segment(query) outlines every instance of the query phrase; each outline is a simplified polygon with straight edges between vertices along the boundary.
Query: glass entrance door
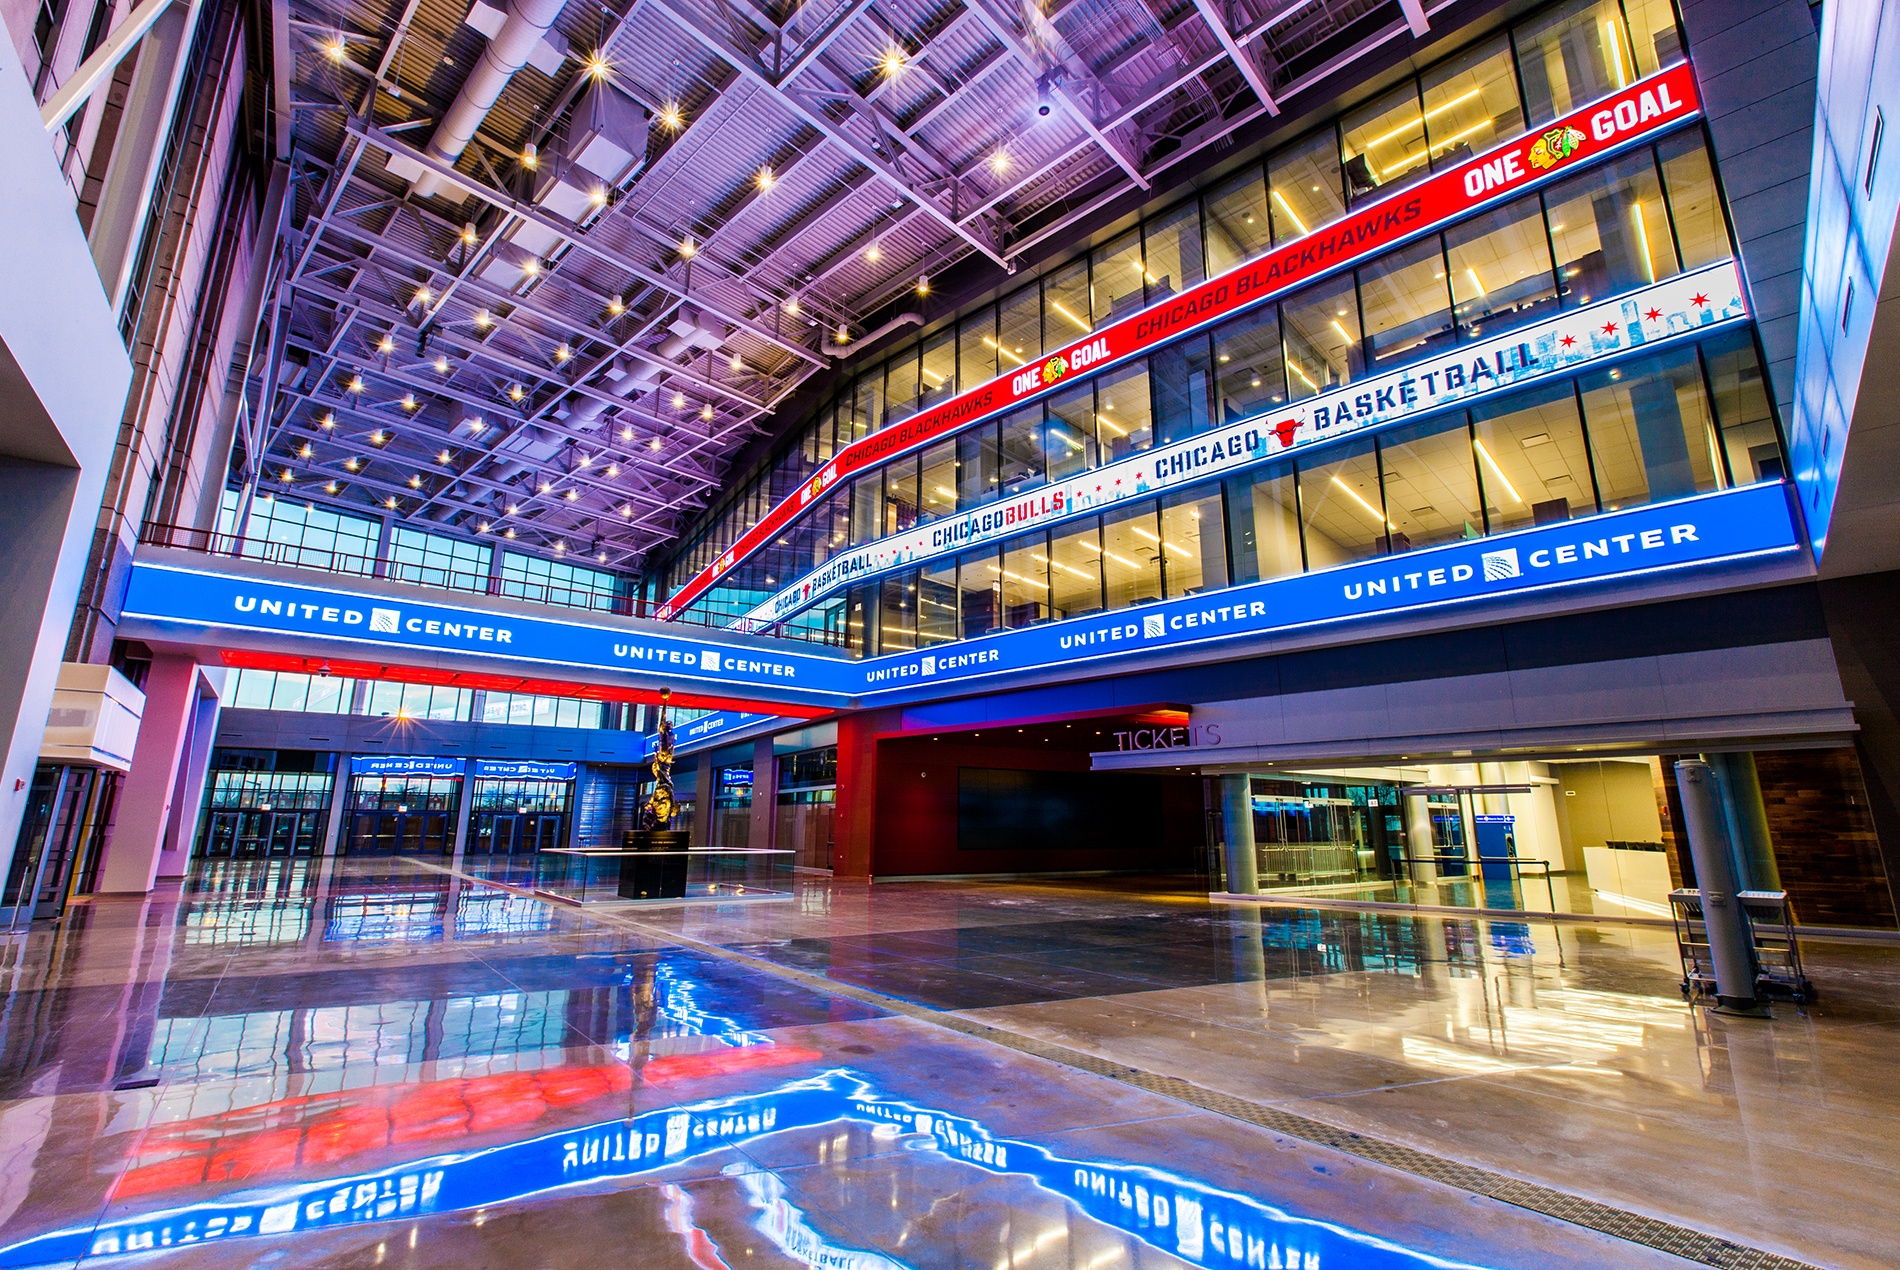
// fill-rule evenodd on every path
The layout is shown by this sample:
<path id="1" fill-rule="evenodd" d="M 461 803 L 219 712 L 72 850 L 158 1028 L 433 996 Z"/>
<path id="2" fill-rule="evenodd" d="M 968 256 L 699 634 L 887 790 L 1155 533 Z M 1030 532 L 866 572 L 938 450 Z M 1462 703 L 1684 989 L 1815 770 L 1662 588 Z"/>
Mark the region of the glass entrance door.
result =
<path id="1" fill-rule="evenodd" d="M 538 852 L 562 845 L 564 816 L 559 813 L 541 812 L 479 812 L 472 827 L 468 852 L 473 855 L 504 856 Z"/>
<path id="2" fill-rule="evenodd" d="M 446 855 L 453 849 L 454 822 L 447 813 L 432 811 L 406 812 L 371 811 L 353 813 L 345 845 L 347 854 L 380 856 L 405 855 Z"/>
<path id="3" fill-rule="evenodd" d="M 325 813 L 320 811 L 214 811 L 209 814 L 202 838 L 201 855 L 213 858 L 244 858 L 283 857 L 313 854 L 321 837 Z"/>

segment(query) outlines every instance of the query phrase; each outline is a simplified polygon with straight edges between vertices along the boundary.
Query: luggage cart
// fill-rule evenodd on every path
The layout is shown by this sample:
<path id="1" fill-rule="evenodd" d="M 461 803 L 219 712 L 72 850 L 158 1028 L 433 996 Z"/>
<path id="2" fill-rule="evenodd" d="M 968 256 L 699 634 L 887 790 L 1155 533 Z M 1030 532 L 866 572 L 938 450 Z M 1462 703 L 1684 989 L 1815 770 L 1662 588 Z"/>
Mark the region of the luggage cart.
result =
<path id="1" fill-rule="evenodd" d="M 1747 892 L 1737 893 L 1749 927 L 1756 973 L 1756 993 L 1805 1003 L 1814 999 L 1817 993 L 1803 971 L 1792 918 L 1785 892 Z M 1681 991 L 1686 999 L 1702 993 L 1716 994 L 1716 981 L 1700 891 L 1691 887 L 1672 891 L 1669 898 L 1683 973 Z"/>
<path id="2" fill-rule="evenodd" d="M 1685 999 L 1691 999 L 1699 993 L 1716 994 L 1716 980 L 1700 890 L 1692 888 L 1680 888 L 1671 891 L 1668 896 L 1683 974 L 1680 989 Z"/>
<path id="3" fill-rule="evenodd" d="M 1804 974 L 1791 910 L 1785 891 L 1741 891 L 1737 897 L 1748 917 L 1756 956 L 1758 993 L 1782 997 L 1804 1003 L 1816 997 L 1814 987 Z"/>

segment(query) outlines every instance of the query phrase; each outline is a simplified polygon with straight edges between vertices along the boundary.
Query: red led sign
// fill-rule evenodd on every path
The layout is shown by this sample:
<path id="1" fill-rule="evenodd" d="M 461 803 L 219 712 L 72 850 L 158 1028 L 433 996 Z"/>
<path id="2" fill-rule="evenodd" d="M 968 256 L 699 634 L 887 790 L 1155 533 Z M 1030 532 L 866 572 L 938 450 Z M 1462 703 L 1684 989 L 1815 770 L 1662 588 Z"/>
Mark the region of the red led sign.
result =
<path id="1" fill-rule="evenodd" d="M 1093 333 L 1028 366 L 999 377 L 845 447 L 656 611 L 657 618 L 671 619 L 738 564 L 767 544 L 839 481 L 1048 392 L 1068 376 L 1128 359 L 1199 327 L 1230 316 L 1318 276 L 1418 236 L 1486 204 L 1510 197 L 1543 180 L 1691 117 L 1700 106 L 1693 71 L 1684 62 L 1631 85 L 1517 140 L 1471 159 L 1260 256 L 1253 261 Z"/>

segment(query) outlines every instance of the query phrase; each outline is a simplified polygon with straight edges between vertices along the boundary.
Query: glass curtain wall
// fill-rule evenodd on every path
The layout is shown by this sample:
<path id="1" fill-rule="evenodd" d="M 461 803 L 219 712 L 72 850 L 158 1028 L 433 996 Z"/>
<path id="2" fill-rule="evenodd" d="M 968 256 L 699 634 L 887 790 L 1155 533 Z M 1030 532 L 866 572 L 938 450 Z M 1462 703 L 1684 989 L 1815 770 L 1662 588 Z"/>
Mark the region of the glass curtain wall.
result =
<path id="1" fill-rule="evenodd" d="M 1321 394 L 1479 340 L 1491 339 L 1563 311 L 1727 256 L 1729 238 L 1701 134 L 1689 133 L 1623 155 L 1324 279 L 1165 348 L 1081 381 L 845 484 L 784 539 L 738 569 L 724 592 L 752 604 L 842 550 L 1141 453 L 1150 448 Z M 1346 520 L 1332 526 L 1352 548 L 1308 545 L 1313 567 L 1360 558 L 1373 542 L 1352 521 L 1349 500 Z M 1057 317 L 1075 331 L 1103 300 L 1102 293 L 1069 295 Z M 1409 541 L 1419 532 L 1441 542 L 1431 516 L 1396 529 Z M 966 635 L 1003 627 L 1002 617 L 976 619 Z M 1639 394 L 1628 402 L 1636 410 L 1663 398 Z M 1627 462 L 1612 445 L 1602 453 L 1605 463 Z M 1681 489 L 1690 478 L 1679 475 L 1658 490 Z"/>

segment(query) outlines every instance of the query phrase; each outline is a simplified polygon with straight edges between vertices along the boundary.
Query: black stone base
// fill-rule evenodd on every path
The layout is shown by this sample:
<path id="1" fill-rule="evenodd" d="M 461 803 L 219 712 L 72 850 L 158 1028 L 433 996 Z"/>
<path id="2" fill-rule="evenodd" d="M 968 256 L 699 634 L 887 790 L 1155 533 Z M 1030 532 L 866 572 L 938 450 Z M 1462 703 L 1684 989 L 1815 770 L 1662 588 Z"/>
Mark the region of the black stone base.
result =
<path id="1" fill-rule="evenodd" d="M 624 835 L 623 848 L 633 852 L 653 852 L 652 856 L 630 855 L 621 859 L 617 893 L 623 899 L 683 898 L 686 892 L 688 858 L 683 853 L 689 845 L 689 833 L 678 830 L 633 830 Z"/>

